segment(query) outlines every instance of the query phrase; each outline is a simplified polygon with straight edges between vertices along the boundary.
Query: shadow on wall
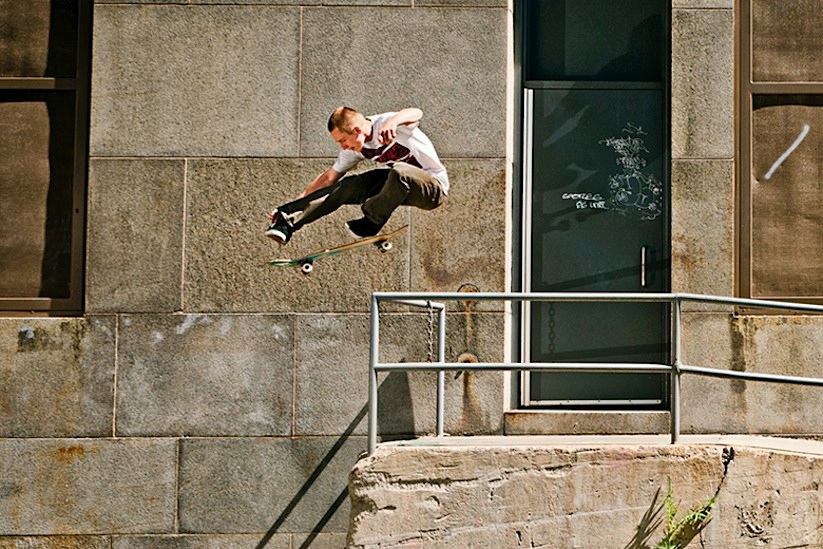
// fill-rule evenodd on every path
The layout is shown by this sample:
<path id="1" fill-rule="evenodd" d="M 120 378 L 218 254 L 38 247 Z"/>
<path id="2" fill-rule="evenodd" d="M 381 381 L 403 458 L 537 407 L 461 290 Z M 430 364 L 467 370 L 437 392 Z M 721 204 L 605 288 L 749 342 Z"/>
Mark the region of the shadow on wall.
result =
<path id="1" fill-rule="evenodd" d="M 414 433 L 414 415 L 407 374 L 406 372 L 390 372 L 378 387 L 379 401 L 378 420 L 385 424 L 380 424 L 378 432 L 408 433 L 412 437 Z M 321 460 L 257 545 L 255 549 L 263 549 L 277 532 L 342 448 L 357 427 L 366 417 L 369 404 L 365 404 L 355 416 L 346 429 L 327 453 Z M 304 549 L 308 547 L 340 508 L 348 497 L 348 478 L 342 480 L 344 486 L 335 500 L 312 529 L 299 548 Z M 397 438 L 403 436 L 398 433 Z"/>

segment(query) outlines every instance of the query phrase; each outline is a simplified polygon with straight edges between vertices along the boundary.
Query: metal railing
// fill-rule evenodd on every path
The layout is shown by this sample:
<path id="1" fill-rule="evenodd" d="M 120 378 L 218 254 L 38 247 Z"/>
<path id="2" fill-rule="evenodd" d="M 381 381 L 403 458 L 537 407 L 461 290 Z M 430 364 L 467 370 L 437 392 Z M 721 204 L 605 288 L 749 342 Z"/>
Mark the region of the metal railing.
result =
<path id="1" fill-rule="evenodd" d="M 823 306 L 786 302 L 688 294 L 642 293 L 585 293 L 581 292 L 533 293 L 483 293 L 479 292 L 423 293 L 396 293 L 379 292 L 372 294 L 369 381 L 368 422 L 368 452 L 373 453 L 377 445 L 378 372 L 405 371 L 437 371 L 436 436 L 444 436 L 445 371 L 522 371 L 644 373 L 666 373 L 670 374 L 669 403 L 671 444 L 677 443 L 680 433 L 680 376 L 685 373 L 703 376 L 814 386 L 823 386 L 823 379 L 769 374 L 751 373 L 687 365 L 681 363 L 681 315 L 683 301 L 751 308 L 816 313 L 823 313 Z M 671 343 L 670 364 L 555 362 L 529 362 L 453 363 L 445 362 L 446 308 L 445 301 L 554 302 L 665 302 L 671 305 Z M 437 311 L 438 343 L 436 362 L 379 363 L 380 304 L 388 302 L 428 309 L 431 315 Z"/>

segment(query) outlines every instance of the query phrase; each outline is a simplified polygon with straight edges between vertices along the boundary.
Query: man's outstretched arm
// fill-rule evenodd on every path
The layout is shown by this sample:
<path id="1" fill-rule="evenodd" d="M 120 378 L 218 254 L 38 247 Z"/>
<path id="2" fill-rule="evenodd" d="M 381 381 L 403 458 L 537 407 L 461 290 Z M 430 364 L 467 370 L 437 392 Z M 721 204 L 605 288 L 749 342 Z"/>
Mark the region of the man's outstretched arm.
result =
<path id="1" fill-rule="evenodd" d="M 331 168 L 317 176 L 312 182 L 297 198 L 302 198 L 317 190 L 328 186 L 336 182 L 343 175 Z M 275 208 L 269 215 L 270 220 L 273 220 L 276 210 Z"/>
<path id="2" fill-rule="evenodd" d="M 298 198 L 301 198 L 306 196 L 317 190 L 330 186 L 340 179 L 342 174 L 336 171 L 332 168 L 329 168 L 315 178 L 309 186 L 300 194 Z"/>

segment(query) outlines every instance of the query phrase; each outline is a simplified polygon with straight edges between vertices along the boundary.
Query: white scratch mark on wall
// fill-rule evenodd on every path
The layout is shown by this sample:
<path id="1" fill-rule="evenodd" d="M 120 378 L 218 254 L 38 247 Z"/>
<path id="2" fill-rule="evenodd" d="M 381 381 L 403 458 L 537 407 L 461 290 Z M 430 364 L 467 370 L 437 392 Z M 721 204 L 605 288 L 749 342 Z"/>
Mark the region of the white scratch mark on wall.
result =
<path id="1" fill-rule="evenodd" d="M 177 335 L 185 335 L 194 325 L 205 325 L 212 324 L 214 321 L 207 316 L 194 314 L 196 315 L 187 315 L 181 325 L 177 326 L 175 330 Z"/>
<path id="2" fill-rule="evenodd" d="M 285 339 L 287 336 L 285 329 L 281 326 L 277 325 L 272 326 L 272 328 L 274 335 L 275 339 L 279 341 Z"/>
<path id="3" fill-rule="evenodd" d="M 804 124 L 800 134 L 792 144 L 774 163 L 764 177 L 766 180 L 770 179 L 773 174 L 777 169 L 799 145 L 805 138 L 809 132 L 810 128 L 809 124 Z"/>
<path id="4" fill-rule="evenodd" d="M 233 327 L 234 321 L 231 317 L 224 317 L 220 325 L 219 330 L 221 335 L 224 336 L 229 335 Z"/>

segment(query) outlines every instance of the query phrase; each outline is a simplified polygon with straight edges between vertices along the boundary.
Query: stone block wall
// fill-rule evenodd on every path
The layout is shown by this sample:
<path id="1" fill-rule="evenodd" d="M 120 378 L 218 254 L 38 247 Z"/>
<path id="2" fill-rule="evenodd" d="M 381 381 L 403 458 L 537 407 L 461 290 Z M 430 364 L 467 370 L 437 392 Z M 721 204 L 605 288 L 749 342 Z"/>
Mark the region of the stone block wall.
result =
<path id="1" fill-rule="evenodd" d="M 509 185 L 508 131 L 511 13 L 505 0 L 464 1 L 321 1 L 96 0 L 94 8 L 85 311 L 83 318 L 0 318 L 0 547 L 156 549 L 344 547 L 349 515 L 347 476 L 365 446 L 370 294 L 374 291 L 456 291 L 466 283 L 486 292 L 506 290 Z M 325 131 L 328 113 L 342 103 L 369 113 L 416 106 L 424 110 L 423 128 L 434 141 L 450 174 L 452 189 L 447 204 L 432 213 L 399 209 L 389 227 L 411 226 L 388 255 L 364 249 L 318 262 L 311 278 L 265 262 L 350 241 L 342 222 L 360 216 L 353 206 L 307 227 L 284 249 L 262 236 L 269 210 L 293 197 L 332 162 L 338 147 Z M 380 433 L 390 438 L 434 431 L 435 374 L 397 374 L 380 376 Z M 447 430 L 457 433 L 502 432 L 502 374 L 447 375 Z M 501 306 L 474 311 L 457 302 L 449 310 L 448 359 L 467 351 L 485 360 L 503 360 L 505 314 Z M 423 361 L 428 351 L 426 312 L 387 306 L 381 318 L 382 359 L 394 361 Z"/>

